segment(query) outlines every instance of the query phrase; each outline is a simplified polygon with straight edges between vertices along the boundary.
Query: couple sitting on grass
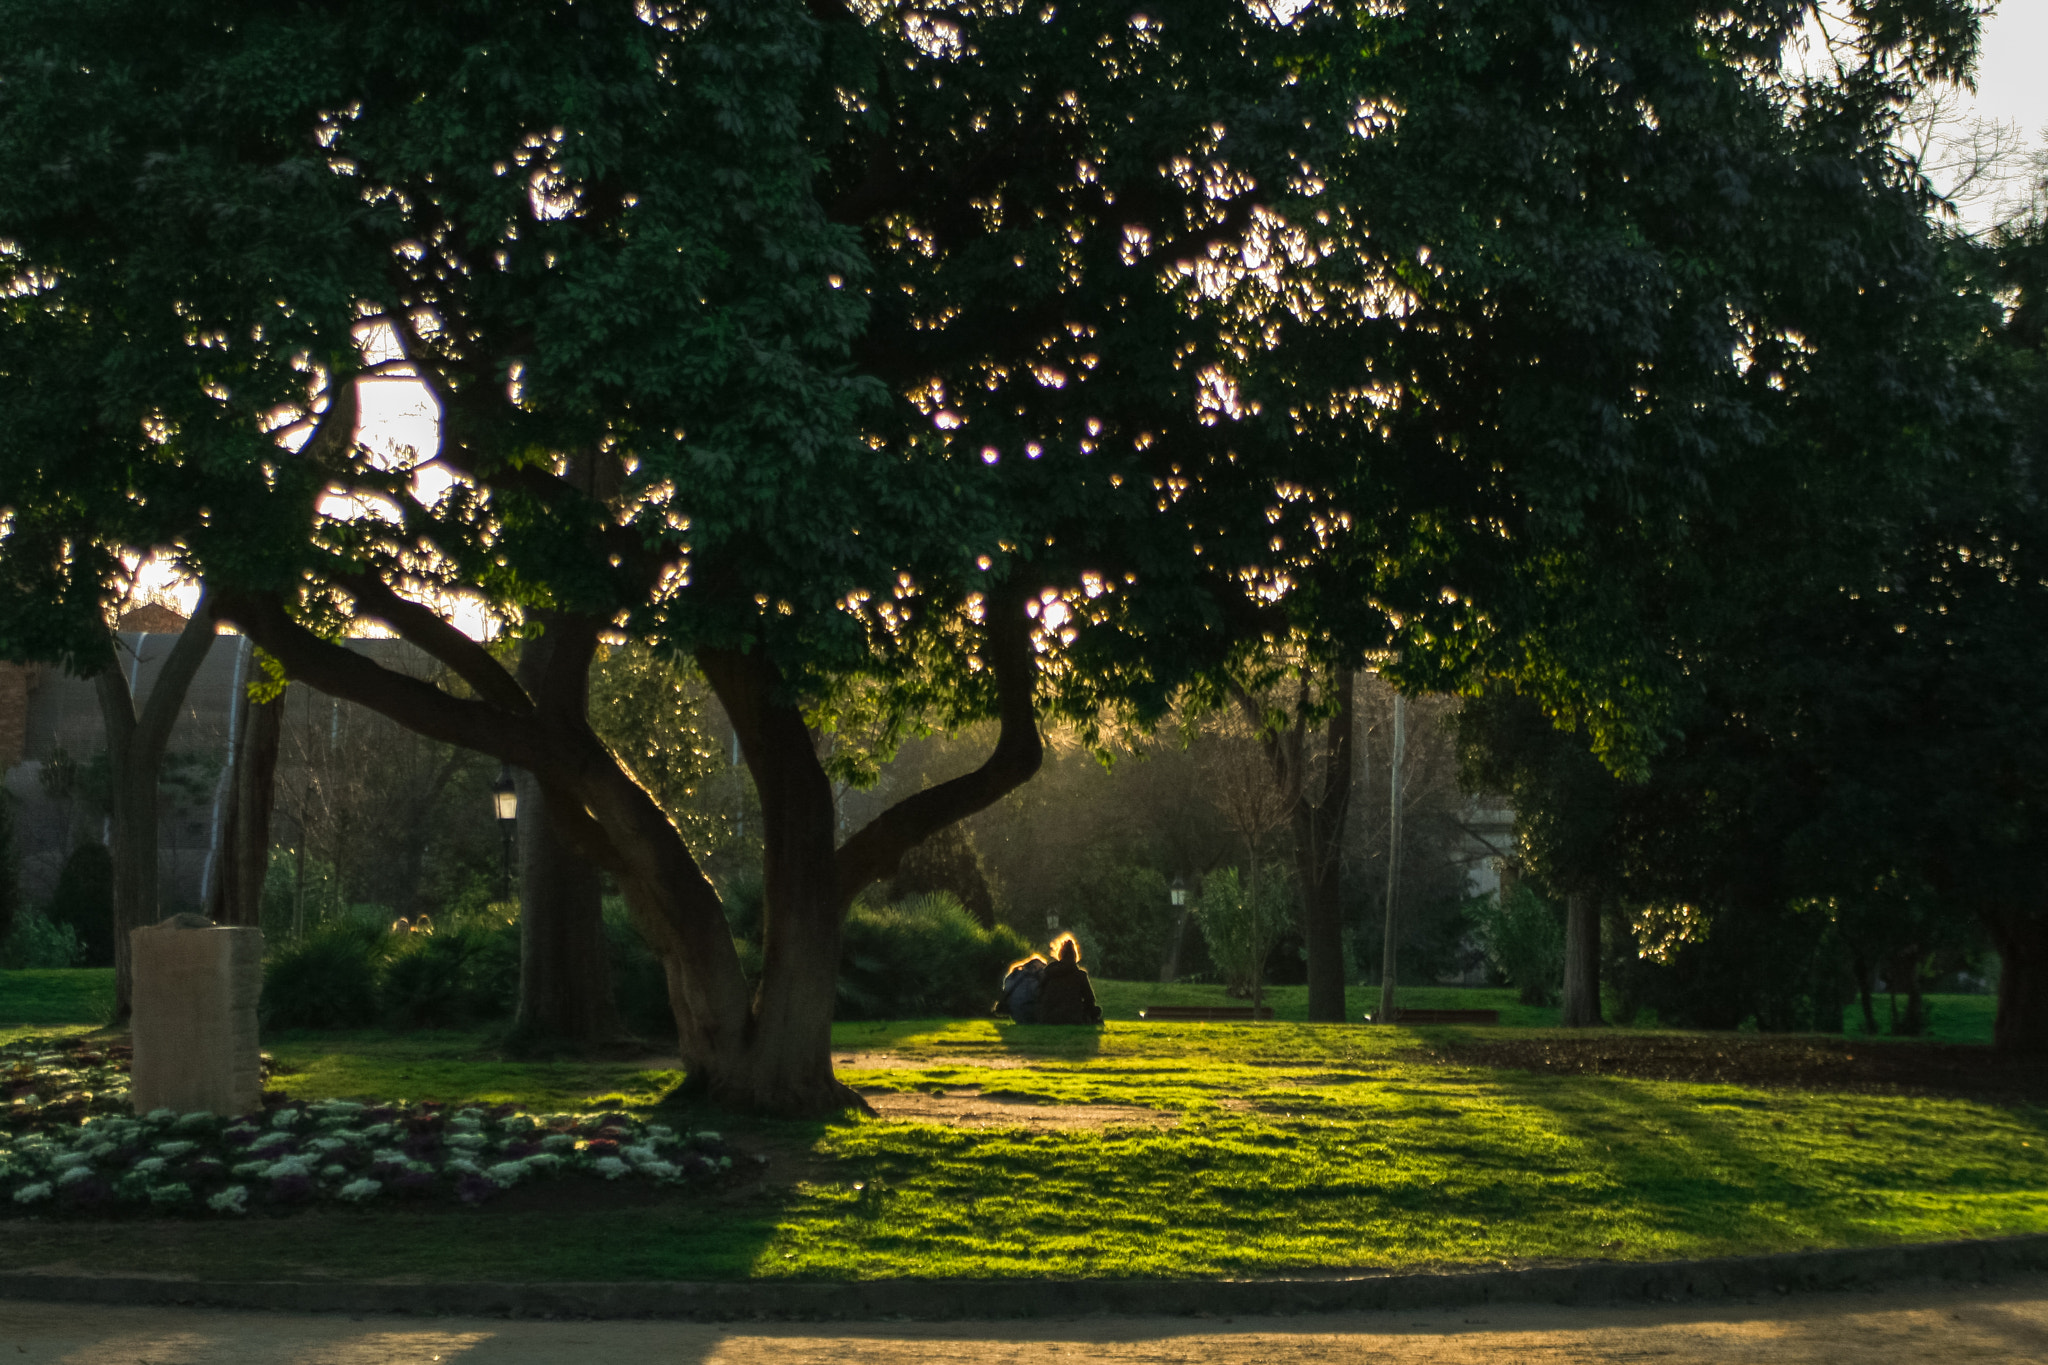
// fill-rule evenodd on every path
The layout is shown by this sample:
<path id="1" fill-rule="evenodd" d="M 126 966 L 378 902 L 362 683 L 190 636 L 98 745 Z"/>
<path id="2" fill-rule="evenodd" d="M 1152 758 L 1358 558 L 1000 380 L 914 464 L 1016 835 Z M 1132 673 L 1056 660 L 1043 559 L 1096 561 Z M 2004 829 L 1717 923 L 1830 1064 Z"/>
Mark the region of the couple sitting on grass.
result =
<path id="1" fill-rule="evenodd" d="M 1034 955 L 1010 966 L 994 1012 L 1007 1013 L 1019 1024 L 1094 1024 L 1102 1021 L 1102 1012 L 1095 999 L 1087 972 L 1079 966 L 1079 947 L 1072 934 L 1064 934 L 1051 944 L 1052 962 Z"/>

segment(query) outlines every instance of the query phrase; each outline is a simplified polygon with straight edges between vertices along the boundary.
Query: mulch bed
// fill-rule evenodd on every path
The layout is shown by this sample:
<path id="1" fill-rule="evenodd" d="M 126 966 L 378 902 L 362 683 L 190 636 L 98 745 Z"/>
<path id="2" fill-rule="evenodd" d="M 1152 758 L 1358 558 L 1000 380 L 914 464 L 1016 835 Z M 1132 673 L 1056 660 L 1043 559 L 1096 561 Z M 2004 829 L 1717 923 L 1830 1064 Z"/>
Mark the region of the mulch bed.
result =
<path id="1" fill-rule="evenodd" d="M 1526 1070 L 1545 1074 L 1622 1076 L 1643 1079 L 1724 1084 L 1766 1089 L 1883 1094 L 1918 1094 L 1970 1098 L 2002 1104 L 2048 1103 L 2048 1057 L 1999 1053 L 1986 1046 L 1775 1035 L 1632 1035 L 1606 1032 L 1583 1037 L 1493 1038 L 1438 1044 L 1437 1059 L 1449 1064 Z"/>

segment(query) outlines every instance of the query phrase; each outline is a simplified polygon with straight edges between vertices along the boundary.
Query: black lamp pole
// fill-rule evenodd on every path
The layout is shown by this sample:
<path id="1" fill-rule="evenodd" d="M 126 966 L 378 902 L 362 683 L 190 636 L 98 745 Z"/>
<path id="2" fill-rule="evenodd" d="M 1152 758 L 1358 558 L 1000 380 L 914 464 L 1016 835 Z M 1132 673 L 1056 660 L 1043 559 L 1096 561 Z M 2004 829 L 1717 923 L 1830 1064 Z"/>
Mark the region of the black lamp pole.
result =
<path id="1" fill-rule="evenodd" d="M 501 766 L 500 774 L 490 789 L 494 814 L 501 832 L 502 852 L 501 899 L 511 899 L 510 883 L 518 800 L 516 784 L 508 766 Z"/>

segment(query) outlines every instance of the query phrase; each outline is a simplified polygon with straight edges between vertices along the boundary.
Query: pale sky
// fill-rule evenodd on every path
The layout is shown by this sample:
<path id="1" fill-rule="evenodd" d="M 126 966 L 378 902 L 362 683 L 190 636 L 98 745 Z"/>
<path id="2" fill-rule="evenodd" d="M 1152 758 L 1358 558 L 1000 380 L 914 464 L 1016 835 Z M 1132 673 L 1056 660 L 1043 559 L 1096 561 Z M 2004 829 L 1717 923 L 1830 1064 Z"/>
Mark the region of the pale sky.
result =
<path id="1" fill-rule="evenodd" d="M 2048 122 L 2048 0 L 2001 0 L 1993 14 L 1985 21 L 1982 53 L 1979 64 L 1977 110 L 1981 116 L 2018 122 L 2033 144 L 2041 145 Z"/>

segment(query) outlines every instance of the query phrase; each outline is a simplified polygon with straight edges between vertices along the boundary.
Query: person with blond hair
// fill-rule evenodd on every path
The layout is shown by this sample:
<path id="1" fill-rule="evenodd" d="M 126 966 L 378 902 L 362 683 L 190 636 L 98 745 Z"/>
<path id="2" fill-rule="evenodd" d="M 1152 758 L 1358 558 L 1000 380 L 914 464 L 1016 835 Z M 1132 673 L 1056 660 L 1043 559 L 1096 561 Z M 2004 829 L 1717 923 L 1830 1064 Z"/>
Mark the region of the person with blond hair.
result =
<path id="1" fill-rule="evenodd" d="M 1048 1024 L 1092 1024 L 1102 1022 L 1102 1012 L 1094 996 L 1087 972 L 1080 965 L 1080 953 L 1077 941 L 1071 934 L 1065 934 L 1053 944 L 1054 959 L 1045 968 L 1037 1002 L 1037 1022 Z"/>

